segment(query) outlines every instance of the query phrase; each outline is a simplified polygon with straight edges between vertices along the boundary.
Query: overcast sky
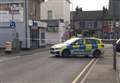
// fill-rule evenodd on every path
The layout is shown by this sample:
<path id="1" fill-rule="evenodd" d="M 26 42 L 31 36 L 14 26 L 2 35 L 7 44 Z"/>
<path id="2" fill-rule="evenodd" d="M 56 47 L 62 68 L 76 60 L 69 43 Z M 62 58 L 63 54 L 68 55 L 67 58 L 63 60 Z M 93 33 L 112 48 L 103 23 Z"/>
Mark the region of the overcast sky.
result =
<path id="1" fill-rule="evenodd" d="M 91 10 L 102 10 L 103 5 L 104 6 L 108 8 L 108 6 L 109 0 L 69 0 L 72 2 L 71 7 L 71 11 L 72 9 L 75 10 L 76 6 L 82 7 L 82 9 L 86 11 Z"/>

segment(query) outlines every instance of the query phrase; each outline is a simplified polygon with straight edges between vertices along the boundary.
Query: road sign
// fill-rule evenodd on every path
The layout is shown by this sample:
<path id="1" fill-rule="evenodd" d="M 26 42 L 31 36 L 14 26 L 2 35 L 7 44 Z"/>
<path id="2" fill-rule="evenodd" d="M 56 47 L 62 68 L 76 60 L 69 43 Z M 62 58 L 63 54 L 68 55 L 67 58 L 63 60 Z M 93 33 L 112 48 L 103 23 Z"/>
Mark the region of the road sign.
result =
<path id="1" fill-rule="evenodd" d="M 10 21 L 10 28 L 14 29 L 15 27 L 16 29 L 16 22 L 14 21 Z"/>
<path id="2" fill-rule="evenodd" d="M 34 21 L 33 22 L 33 27 L 37 27 L 38 25 L 38 23 Z"/>
<path id="3" fill-rule="evenodd" d="M 38 29 L 38 23 L 36 21 L 32 21 L 32 25 L 31 29 Z"/>

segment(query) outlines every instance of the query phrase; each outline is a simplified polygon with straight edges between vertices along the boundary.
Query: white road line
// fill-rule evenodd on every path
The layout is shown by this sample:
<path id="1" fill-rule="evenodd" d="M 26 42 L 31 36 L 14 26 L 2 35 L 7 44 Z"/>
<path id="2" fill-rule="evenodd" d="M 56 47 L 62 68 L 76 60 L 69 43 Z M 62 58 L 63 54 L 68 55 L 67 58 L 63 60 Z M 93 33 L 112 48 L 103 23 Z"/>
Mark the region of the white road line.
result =
<path id="1" fill-rule="evenodd" d="M 90 66 L 91 68 L 91 66 L 94 62 L 96 59 L 94 59 L 96 58 L 92 59 L 89 63 L 82 71 L 83 72 L 79 72 L 81 73 L 76 77 L 72 83 L 77 83 L 77 82 L 85 73 L 89 68 Z"/>
<path id="2" fill-rule="evenodd" d="M 98 60 L 98 58 L 93 64 L 89 70 L 81 81 L 80 83 L 84 83 L 86 79 L 92 70 L 95 66 Z"/>

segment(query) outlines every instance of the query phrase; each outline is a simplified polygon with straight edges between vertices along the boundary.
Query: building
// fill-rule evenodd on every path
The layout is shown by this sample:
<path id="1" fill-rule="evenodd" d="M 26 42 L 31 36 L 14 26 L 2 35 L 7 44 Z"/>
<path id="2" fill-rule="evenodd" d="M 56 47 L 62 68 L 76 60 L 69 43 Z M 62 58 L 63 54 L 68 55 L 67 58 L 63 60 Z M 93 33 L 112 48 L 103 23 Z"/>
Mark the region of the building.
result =
<path id="1" fill-rule="evenodd" d="M 110 15 L 118 18 L 120 17 L 120 10 L 119 12 L 120 8 L 120 0 L 109 0 L 109 11 Z"/>
<path id="2" fill-rule="evenodd" d="M 47 0 L 47 1 L 41 4 L 41 19 L 46 21 L 47 23 L 47 28 L 46 37 L 48 41 L 47 44 L 48 42 L 48 44 L 61 42 L 61 37 L 63 36 L 60 36 L 64 33 L 65 29 L 65 28 L 69 27 L 70 21 L 70 1 L 68 0 Z M 59 34 L 59 30 L 61 33 L 62 34 Z"/>
<path id="3" fill-rule="evenodd" d="M 110 0 L 109 3 L 109 9 L 108 9 L 104 7 L 103 6 L 103 10 L 97 11 L 83 11 L 82 8 L 78 8 L 77 6 L 76 11 L 72 11 L 71 14 L 71 27 L 79 33 L 86 34 L 88 34 L 90 36 L 95 36 L 105 39 L 111 39 L 116 38 L 116 39 L 120 37 L 120 27 L 119 23 L 120 11 L 119 13 L 120 7 L 120 0 Z M 116 25 L 118 26 L 115 26 Z"/>
<path id="4" fill-rule="evenodd" d="M 51 19 L 49 20 L 54 19 L 61 19 L 65 22 L 63 23 L 70 24 L 70 1 L 68 0 L 47 0 L 47 1 L 41 4 L 41 12 L 42 10 L 41 15 L 41 19 Z"/>
<path id="5" fill-rule="evenodd" d="M 46 23 L 40 21 L 40 5 L 42 1 L 43 3 L 43 0 L 0 0 L 0 47 L 4 47 L 4 43 L 7 41 L 10 41 L 16 44 L 16 41 L 15 41 L 17 38 L 19 43 L 20 41 L 20 47 L 23 48 L 36 48 L 40 47 L 40 46 L 45 44 L 45 41 L 43 42 L 43 38 L 45 40 L 45 39 L 44 34 L 45 36 L 45 31 Z"/>

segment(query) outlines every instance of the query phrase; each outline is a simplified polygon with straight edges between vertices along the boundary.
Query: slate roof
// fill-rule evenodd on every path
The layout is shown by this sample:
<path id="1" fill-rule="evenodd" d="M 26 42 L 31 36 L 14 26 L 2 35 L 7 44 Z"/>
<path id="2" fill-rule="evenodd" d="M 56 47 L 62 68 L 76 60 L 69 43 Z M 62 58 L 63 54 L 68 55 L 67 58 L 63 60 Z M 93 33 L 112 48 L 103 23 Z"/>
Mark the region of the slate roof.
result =
<path id="1" fill-rule="evenodd" d="M 71 19 L 76 20 L 103 20 L 103 11 L 72 11 L 71 14 Z M 104 19 L 107 19 L 105 20 L 110 19 L 110 15 L 108 13 L 104 16 Z"/>

